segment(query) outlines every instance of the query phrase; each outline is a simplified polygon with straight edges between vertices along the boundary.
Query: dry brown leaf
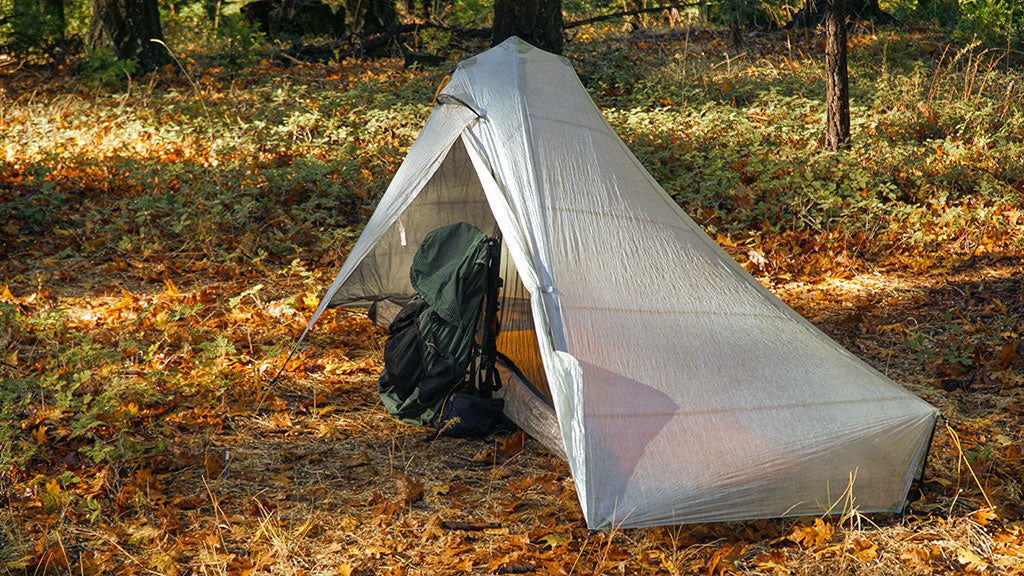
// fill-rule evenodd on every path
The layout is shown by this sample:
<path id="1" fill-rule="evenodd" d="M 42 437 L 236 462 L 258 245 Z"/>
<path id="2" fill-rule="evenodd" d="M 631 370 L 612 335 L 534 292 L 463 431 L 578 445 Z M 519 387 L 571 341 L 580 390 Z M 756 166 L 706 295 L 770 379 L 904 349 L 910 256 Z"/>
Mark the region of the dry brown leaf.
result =
<path id="1" fill-rule="evenodd" d="M 997 371 L 1006 370 L 1022 359 L 1018 353 L 1018 347 L 1016 341 L 1011 341 L 1002 346 L 996 356 L 996 360 L 991 369 Z"/>
<path id="2" fill-rule="evenodd" d="M 506 460 L 520 453 L 524 450 L 526 435 L 520 428 L 511 436 L 499 440 L 499 447 L 501 460 Z"/>
<path id="3" fill-rule="evenodd" d="M 568 532 L 552 532 L 538 539 L 537 542 L 543 546 L 553 549 L 572 541 L 572 535 Z"/>
<path id="4" fill-rule="evenodd" d="M 279 412 L 271 415 L 269 419 L 271 422 L 285 428 L 289 428 L 293 426 L 293 422 L 290 414 L 283 412 Z"/>
<path id="5" fill-rule="evenodd" d="M 207 478 L 214 480 L 219 478 L 225 469 L 225 461 L 224 457 L 216 453 L 208 452 L 204 458 L 204 467 L 206 472 Z"/>
<path id="6" fill-rule="evenodd" d="M 491 447 L 487 447 L 476 453 L 471 459 L 472 462 L 479 463 L 491 463 L 495 462 L 496 454 L 495 448 Z"/>
<path id="7" fill-rule="evenodd" d="M 961 547 L 956 549 L 956 558 L 967 570 L 976 571 L 985 571 L 988 567 L 988 563 L 981 557 L 972 551 Z"/>
<path id="8" fill-rule="evenodd" d="M 867 539 L 854 539 L 852 547 L 851 554 L 858 559 L 864 562 L 867 562 L 876 559 L 878 556 L 878 546 Z"/>
<path id="9" fill-rule="evenodd" d="M 773 574 L 779 574 L 786 575 L 790 574 L 790 570 L 785 565 L 788 560 L 784 550 L 772 550 L 770 552 L 756 556 L 753 560 L 754 564 L 761 570 Z"/>
<path id="10" fill-rule="evenodd" d="M 422 498 L 424 493 L 423 481 L 419 481 L 404 473 L 397 473 L 394 480 L 399 499 L 406 507 Z"/>
<path id="11" fill-rule="evenodd" d="M 993 520 L 998 520 L 998 516 L 994 509 L 988 508 L 982 508 L 970 514 L 970 518 L 979 525 L 984 526 L 991 522 Z"/>
<path id="12" fill-rule="evenodd" d="M 912 546 L 902 550 L 899 555 L 900 560 L 912 568 L 917 573 L 926 574 L 931 573 L 932 569 L 930 565 L 930 555 L 929 551 L 921 547 L 916 546 Z"/>
<path id="13" fill-rule="evenodd" d="M 176 576 L 178 573 L 177 564 L 174 558 L 169 554 L 158 549 L 150 558 L 150 566 L 159 573 L 169 576 Z"/>
<path id="14" fill-rule="evenodd" d="M 32 432 L 32 436 L 36 443 L 41 445 L 45 445 L 47 443 L 46 426 L 39 425 Z"/>
<path id="15" fill-rule="evenodd" d="M 421 540 L 428 541 L 444 535 L 444 531 L 441 525 L 441 521 L 438 515 L 434 515 L 424 526 L 421 535 Z"/>
<path id="16" fill-rule="evenodd" d="M 832 536 L 834 532 L 834 527 L 830 524 L 818 518 L 816 518 L 813 526 L 795 526 L 792 533 L 787 538 L 805 548 L 814 548 L 822 545 L 828 541 Z"/>

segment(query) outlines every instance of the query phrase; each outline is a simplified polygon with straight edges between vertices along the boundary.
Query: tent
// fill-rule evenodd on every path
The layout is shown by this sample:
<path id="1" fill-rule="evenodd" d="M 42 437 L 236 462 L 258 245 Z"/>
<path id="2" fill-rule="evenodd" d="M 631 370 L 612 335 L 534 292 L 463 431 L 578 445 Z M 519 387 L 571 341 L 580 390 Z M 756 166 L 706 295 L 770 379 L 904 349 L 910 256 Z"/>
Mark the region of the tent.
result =
<path id="1" fill-rule="evenodd" d="M 443 225 L 461 221 L 503 236 L 503 327 L 497 346 L 518 368 L 503 370 L 506 413 L 530 434 L 568 462 L 588 527 L 600 529 L 819 514 L 855 508 L 862 513 L 901 510 L 912 481 L 922 473 L 938 411 L 845 350 L 760 285 L 693 222 L 642 167 L 595 106 L 568 61 L 513 38 L 458 65 L 425 124 L 311 320 L 310 327 L 328 306 L 402 305 L 414 294 L 408 275 L 412 258 L 425 234 Z"/>

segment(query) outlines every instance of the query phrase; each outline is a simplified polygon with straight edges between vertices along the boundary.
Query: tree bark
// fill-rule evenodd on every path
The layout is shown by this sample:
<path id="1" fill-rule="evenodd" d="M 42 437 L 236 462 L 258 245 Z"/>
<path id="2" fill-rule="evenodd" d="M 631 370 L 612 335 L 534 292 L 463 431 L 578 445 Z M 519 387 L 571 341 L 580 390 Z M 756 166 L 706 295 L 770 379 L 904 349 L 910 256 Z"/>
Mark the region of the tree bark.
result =
<path id="1" fill-rule="evenodd" d="M 826 79 L 827 125 L 826 146 L 829 150 L 836 151 L 850 139 L 849 83 L 847 65 L 846 19 L 845 0 L 829 0 L 829 10 L 825 16 L 826 39 L 826 52 L 825 57 Z"/>
<path id="2" fill-rule="evenodd" d="M 536 47 L 555 53 L 561 53 L 563 21 L 561 6 L 561 0 L 494 0 L 492 34 L 492 45 L 496 45 L 512 36 L 517 36 Z"/>
<path id="3" fill-rule="evenodd" d="M 163 40 L 162 32 L 156 0 L 91 0 L 92 13 L 86 38 L 86 48 L 90 51 L 110 49 L 119 60 L 136 62 L 135 72 L 144 73 L 164 63 L 168 59 L 165 47 L 151 40 Z"/>

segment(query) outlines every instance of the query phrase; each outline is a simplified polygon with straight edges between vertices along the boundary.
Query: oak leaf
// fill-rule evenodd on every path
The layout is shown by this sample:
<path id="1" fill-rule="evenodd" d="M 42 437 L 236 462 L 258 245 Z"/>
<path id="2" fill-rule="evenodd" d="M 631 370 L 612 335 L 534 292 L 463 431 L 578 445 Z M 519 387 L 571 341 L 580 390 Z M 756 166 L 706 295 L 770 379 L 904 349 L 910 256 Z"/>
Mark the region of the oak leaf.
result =
<path id="1" fill-rule="evenodd" d="M 834 532 L 834 527 L 830 524 L 821 520 L 820 518 L 816 518 L 813 526 L 795 526 L 792 533 L 787 538 L 805 548 L 814 548 L 822 545 L 830 539 Z"/>
<path id="2" fill-rule="evenodd" d="M 855 557 L 864 562 L 867 562 L 876 559 L 878 555 L 878 546 L 867 539 L 854 539 L 851 554 Z"/>
<path id="3" fill-rule="evenodd" d="M 424 494 L 424 489 L 423 482 L 419 481 L 404 473 L 399 473 L 395 475 L 395 486 L 399 496 L 399 499 L 406 507 L 416 502 L 422 498 Z"/>
<path id="4" fill-rule="evenodd" d="M 961 547 L 956 550 L 956 558 L 968 571 L 983 571 L 987 569 L 989 565 L 984 559 L 972 551 Z"/>
<path id="5" fill-rule="evenodd" d="M 506 460 L 520 453 L 524 450 L 526 435 L 521 429 L 516 430 L 514 434 L 506 438 L 499 440 L 500 456 L 501 460 Z"/>
<path id="6" fill-rule="evenodd" d="M 998 520 L 998 516 L 994 509 L 988 508 L 982 508 L 970 514 L 970 518 L 979 525 L 984 526 L 993 520 Z"/>

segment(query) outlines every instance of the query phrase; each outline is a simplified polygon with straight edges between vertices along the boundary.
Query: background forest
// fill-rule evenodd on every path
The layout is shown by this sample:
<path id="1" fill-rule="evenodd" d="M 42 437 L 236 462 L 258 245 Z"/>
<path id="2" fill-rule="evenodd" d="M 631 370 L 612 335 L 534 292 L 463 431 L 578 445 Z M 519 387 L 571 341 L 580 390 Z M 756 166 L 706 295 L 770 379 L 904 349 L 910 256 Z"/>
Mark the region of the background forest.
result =
<path id="1" fill-rule="evenodd" d="M 943 411 L 925 475 L 901 517 L 862 516 L 854 504 L 816 517 L 589 533 L 566 465 L 521 434 L 488 442 L 440 438 L 387 417 L 374 390 L 384 334 L 356 310 L 328 311 L 277 382 L 273 378 L 418 132 L 454 63 L 489 46 L 494 5 L 484 0 L 265 3 L 260 10 L 225 1 L 0 0 L 0 570 L 16 574 L 735 574 L 1024 574 L 1024 300 L 1024 8 L 1009 0 L 847 1 L 851 139 L 836 152 L 825 147 L 823 3 L 733 0 L 686 3 L 563 1 L 561 47 L 599 107 L 641 162 L 694 219 L 761 282 L 844 346 Z M 100 14 L 129 14 L 128 26 L 98 24 Z"/>

